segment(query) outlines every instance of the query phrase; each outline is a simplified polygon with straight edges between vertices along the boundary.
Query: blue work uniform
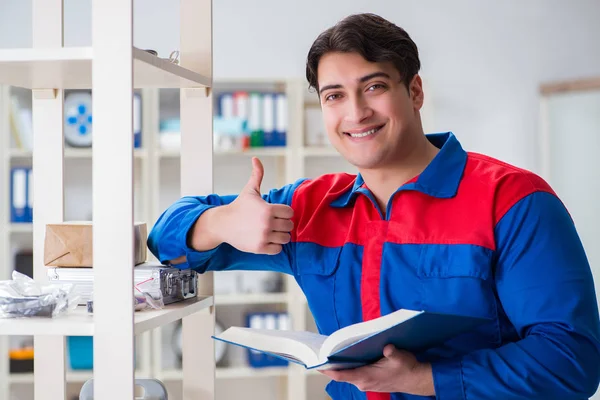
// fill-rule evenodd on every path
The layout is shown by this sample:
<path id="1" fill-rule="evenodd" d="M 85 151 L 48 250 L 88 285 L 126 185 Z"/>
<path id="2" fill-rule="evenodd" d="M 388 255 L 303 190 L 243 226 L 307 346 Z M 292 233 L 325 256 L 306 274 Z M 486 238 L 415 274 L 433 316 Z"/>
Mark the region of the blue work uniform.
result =
<path id="1" fill-rule="evenodd" d="M 587 399 L 596 391 L 600 378 L 600 326 L 596 296 L 590 267 L 571 217 L 557 196 L 544 180 L 532 173 L 480 154 L 465 152 L 452 132 L 426 136 L 440 151 L 421 174 L 398 188 L 384 210 L 380 208 L 360 175 L 332 174 L 301 180 L 263 196 L 267 202 L 290 205 L 294 210 L 294 226 L 290 243 L 276 256 L 243 253 L 224 243 L 212 250 L 199 252 L 190 247 L 187 234 L 205 210 L 234 201 L 234 196 L 183 197 L 164 212 L 153 228 L 148 241 L 150 250 L 163 262 L 186 255 L 186 262 L 179 268 L 192 268 L 200 272 L 235 269 L 276 271 L 293 275 L 306 296 L 320 333 L 328 335 L 345 326 L 378 317 L 402 308 L 489 318 L 490 322 L 416 356 L 431 363 L 437 400 L 470 399 Z M 419 399 L 424 398 L 401 393 L 386 394 L 361 392 L 351 384 L 331 381 L 326 389 L 332 399 Z"/>

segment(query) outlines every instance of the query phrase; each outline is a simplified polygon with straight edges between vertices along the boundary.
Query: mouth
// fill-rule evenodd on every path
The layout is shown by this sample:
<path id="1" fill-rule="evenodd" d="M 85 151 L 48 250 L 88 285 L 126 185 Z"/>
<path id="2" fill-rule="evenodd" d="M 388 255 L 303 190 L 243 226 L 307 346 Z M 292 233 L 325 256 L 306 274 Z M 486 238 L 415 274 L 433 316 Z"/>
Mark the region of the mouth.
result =
<path id="1" fill-rule="evenodd" d="M 385 124 L 383 125 L 357 131 L 349 132 L 343 132 L 345 136 L 346 135 L 353 138 L 364 138 L 372 135 L 376 133 L 383 128 Z"/>

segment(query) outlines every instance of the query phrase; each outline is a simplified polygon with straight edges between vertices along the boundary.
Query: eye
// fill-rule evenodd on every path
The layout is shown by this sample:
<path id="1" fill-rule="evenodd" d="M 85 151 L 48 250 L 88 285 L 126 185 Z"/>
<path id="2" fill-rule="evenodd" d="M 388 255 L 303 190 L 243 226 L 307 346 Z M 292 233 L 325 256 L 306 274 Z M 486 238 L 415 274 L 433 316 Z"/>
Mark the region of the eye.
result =
<path id="1" fill-rule="evenodd" d="M 325 96 L 325 101 L 331 101 L 339 99 L 341 96 L 341 95 L 337 93 L 333 93 Z"/>
<path id="2" fill-rule="evenodd" d="M 370 86 L 369 86 L 367 90 L 371 92 L 372 92 L 379 89 L 385 89 L 386 87 L 385 85 L 377 83 L 378 84 L 374 84 Z"/>

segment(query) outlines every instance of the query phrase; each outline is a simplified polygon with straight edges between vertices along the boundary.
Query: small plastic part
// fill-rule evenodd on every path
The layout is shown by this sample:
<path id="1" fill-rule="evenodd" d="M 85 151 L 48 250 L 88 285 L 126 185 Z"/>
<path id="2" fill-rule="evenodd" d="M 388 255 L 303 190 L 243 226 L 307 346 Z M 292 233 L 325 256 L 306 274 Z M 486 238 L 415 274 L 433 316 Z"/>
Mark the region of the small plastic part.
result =
<path id="1" fill-rule="evenodd" d="M 160 309 L 164 308 L 164 303 L 163 294 L 161 288 L 160 276 L 159 272 L 152 273 L 152 277 L 135 285 L 134 289 L 135 309 L 136 311 L 149 308 L 152 309 Z"/>

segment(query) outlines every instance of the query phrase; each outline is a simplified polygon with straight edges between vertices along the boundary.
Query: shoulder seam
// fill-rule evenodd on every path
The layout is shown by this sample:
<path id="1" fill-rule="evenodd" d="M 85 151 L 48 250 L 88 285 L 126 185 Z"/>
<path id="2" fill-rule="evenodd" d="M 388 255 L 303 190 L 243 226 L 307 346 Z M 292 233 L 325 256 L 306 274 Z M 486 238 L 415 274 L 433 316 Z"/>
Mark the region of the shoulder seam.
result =
<path id="1" fill-rule="evenodd" d="M 519 197 L 516 197 L 516 200 L 509 202 L 510 205 L 503 210 L 503 212 L 498 214 L 497 220 L 495 223 L 494 229 L 508 212 L 521 201 L 530 196 L 537 193 L 546 193 L 554 197 L 558 197 L 553 193 L 549 191 L 540 188 L 536 188 L 532 183 L 532 188 L 533 190 Z"/>
<path id="2" fill-rule="evenodd" d="M 504 167 L 518 173 L 526 174 L 531 173 L 523 169 L 499 160 L 477 153 L 471 153 L 467 153 L 468 157 L 480 160 L 484 162 L 488 162 L 488 163 Z"/>

